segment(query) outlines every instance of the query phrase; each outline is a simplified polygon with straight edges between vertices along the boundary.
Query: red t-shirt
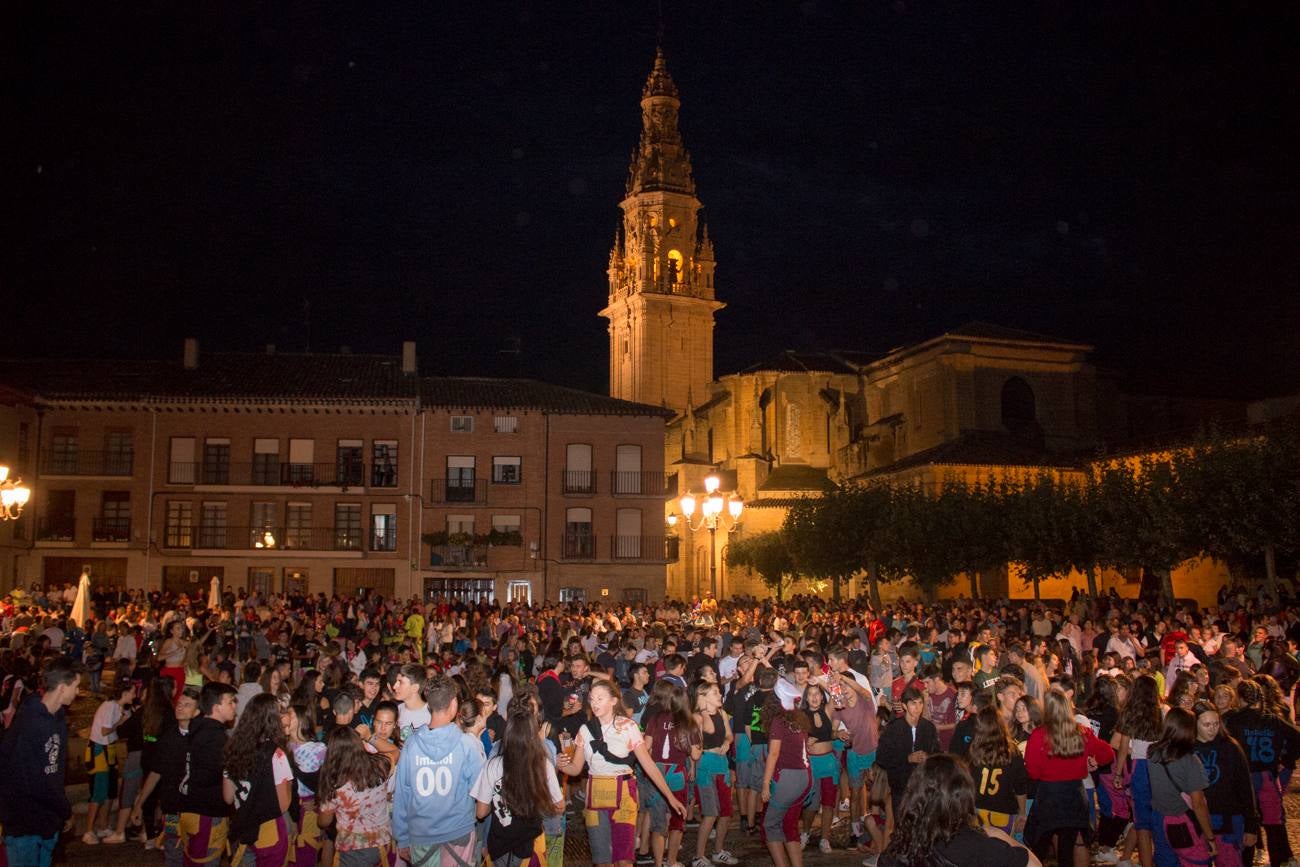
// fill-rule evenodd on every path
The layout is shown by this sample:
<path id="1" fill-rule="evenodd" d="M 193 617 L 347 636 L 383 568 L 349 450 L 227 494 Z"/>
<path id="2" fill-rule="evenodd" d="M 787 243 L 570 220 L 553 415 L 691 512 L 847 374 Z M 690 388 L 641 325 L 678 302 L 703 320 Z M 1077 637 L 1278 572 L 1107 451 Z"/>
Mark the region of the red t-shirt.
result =
<path id="1" fill-rule="evenodd" d="M 689 756 L 689 751 L 681 748 L 678 735 L 671 715 L 659 713 L 647 718 L 644 725 L 645 736 L 649 743 L 649 754 L 655 762 L 685 767 Z"/>
<path id="2" fill-rule="evenodd" d="M 807 752 L 807 737 L 806 732 L 792 730 L 783 716 L 773 721 L 769 731 L 769 748 L 779 741 L 781 745 L 776 764 L 776 769 L 805 769 L 809 767 Z"/>

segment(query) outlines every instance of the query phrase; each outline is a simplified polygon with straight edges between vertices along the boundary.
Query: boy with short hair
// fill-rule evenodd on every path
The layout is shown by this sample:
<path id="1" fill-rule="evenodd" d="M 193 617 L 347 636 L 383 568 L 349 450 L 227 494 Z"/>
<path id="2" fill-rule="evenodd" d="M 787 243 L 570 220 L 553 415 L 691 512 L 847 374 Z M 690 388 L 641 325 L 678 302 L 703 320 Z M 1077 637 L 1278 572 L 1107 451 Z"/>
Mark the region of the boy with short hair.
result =
<path id="1" fill-rule="evenodd" d="M 396 771 L 396 788 L 393 801 L 392 828 L 401 859 L 425 867 L 458 867 L 476 863 L 475 806 L 469 792 L 486 762 L 479 738 L 462 730 L 456 722 L 459 711 L 456 682 L 441 675 L 426 682 L 425 693 L 430 719 L 428 726 L 416 729 L 404 745 Z"/>
<path id="2" fill-rule="evenodd" d="M 185 762 L 185 774 L 179 785 L 180 803 L 179 835 L 185 867 L 211 864 L 224 852 L 229 828 L 229 806 L 223 796 L 224 749 L 227 741 L 227 730 L 234 721 L 237 709 L 236 689 L 227 684 L 212 682 L 203 687 L 199 699 L 200 718 L 190 725 Z"/>

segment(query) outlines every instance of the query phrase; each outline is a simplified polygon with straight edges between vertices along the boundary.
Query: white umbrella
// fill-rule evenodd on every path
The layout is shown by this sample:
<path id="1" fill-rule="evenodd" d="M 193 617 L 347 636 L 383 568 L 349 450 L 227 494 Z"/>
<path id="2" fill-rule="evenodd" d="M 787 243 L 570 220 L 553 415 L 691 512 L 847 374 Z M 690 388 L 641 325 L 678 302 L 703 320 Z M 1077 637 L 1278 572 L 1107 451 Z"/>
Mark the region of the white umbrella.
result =
<path id="1" fill-rule="evenodd" d="M 211 577 L 209 597 L 207 607 L 211 610 L 220 610 L 221 604 L 220 579 L 215 575 Z"/>
<path id="2" fill-rule="evenodd" d="M 88 572 L 83 572 L 80 577 L 76 596 L 74 601 L 70 619 L 83 629 L 90 617 L 90 581 Z"/>

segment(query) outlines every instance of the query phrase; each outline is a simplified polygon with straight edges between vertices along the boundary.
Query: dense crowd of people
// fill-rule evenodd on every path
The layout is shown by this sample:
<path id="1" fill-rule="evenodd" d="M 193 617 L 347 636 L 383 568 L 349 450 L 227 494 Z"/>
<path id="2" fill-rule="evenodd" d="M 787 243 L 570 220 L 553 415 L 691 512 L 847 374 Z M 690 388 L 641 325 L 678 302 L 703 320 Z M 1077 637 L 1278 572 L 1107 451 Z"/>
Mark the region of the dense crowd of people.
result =
<path id="1" fill-rule="evenodd" d="M 535 605 L 226 593 L 218 605 L 156 593 L 100 589 L 84 625 L 68 617 L 76 591 L 66 587 L 10 594 L 0 605 L 0 702 L 5 730 L 0 752 L 0 865 L 49 865 L 61 837 L 100 847 L 140 840 L 168 865 L 413 865 L 417 867 L 560 867 L 568 834 L 583 833 L 595 864 L 737 864 L 730 847 L 753 835 L 778 867 L 802 867 L 805 849 L 856 851 L 866 865 L 913 867 L 924 865 L 1250 865 L 1263 850 L 1272 865 L 1295 865 L 1281 802 L 1300 749 L 1293 711 L 1300 607 L 1238 588 L 1225 589 L 1214 609 L 1172 608 L 1110 594 L 1058 603 L 966 599 L 871 606 L 868 601 L 713 599 L 633 605 L 554 603 Z M 99 701 L 89 725 L 76 732 L 85 749 L 69 759 L 69 708 L 81 692 Z M 87 775 L 88 805 L 75 828 L 66 786 L 67 764 L 81 759 Z M 686 827 L 697 827 L 692 851 L 682 851 Z"/>

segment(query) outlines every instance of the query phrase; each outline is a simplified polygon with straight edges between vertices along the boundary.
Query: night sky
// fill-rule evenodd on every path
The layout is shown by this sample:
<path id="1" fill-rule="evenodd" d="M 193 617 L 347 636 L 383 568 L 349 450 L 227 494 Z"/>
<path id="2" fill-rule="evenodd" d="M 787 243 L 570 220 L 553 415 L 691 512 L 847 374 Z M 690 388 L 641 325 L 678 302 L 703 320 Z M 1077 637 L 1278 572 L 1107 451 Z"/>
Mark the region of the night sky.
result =
<path id="1" fill-rule="evenodd" d="M 3 283 L 9 303 L 6 353 L 29 356 L 178 357 L 183 336 L 198 335 L 205 349 L 314 351 L 398 352 L 402 339 L 417 338 L 425 373 L 526 375 L 600 391 L 606 388 L 605 271 L 658 29 L 656 3 L 579 3 L 191 4 L 28 3 L 8 13 L 11 157 Z M 1300 329 L 1300 15 L 1295 4 L 1173 4 L 1025 2 L 753 3 L 663 1 L 664 47 L 683 100 L 681 123 L 719 262 L 718 374 L 787 348 L 884 350 L 977 319 L 1085 340 L 1140 385 L 1246 396 L 1300 389 L 1295 345 Z M 519 357 L 499 352 L 513 338 L 523 347 Z"/>

